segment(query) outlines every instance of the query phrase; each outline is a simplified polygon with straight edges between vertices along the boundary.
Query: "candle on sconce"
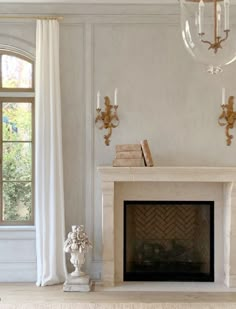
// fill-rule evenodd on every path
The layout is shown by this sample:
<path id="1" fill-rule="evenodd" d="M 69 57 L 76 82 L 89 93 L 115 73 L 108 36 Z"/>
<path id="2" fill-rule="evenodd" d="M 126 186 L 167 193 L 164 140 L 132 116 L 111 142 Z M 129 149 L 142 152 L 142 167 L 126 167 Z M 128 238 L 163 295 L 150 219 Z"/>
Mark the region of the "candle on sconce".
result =
<path id="1" fill-rule="evenodd" d="M 224 0 L 224 14 L 225 12 L 224 17 L 224 22 L 225 22 L 224 26 L 224 30 L 229 30 L 229 8 L 230 4 L 229 0 Z"/>
<path id="2" fill-rule="evenodd" d="M 97 109 L 100 109 L 100 91 L 98 91 L 97 94 Z"/>
<path id="3" fill-rule="evenodd" d="M 221 33 L 221 6 L 218 2 L 217 4 L 217 18 L 216 29 L 216 33 L 217 37 L 220 37 L 221 35 L 220 31 Z"/>
<path id="4" fill-rule="evenodd" d="M 225 88 L 222 88 L 222 105 L 225 105 L 226 92 Z"/>
<path id="5" fill-rule="evenodd" d="M 198 21 L 199 31 L 198 29 L 199 34 L 201 34 L 205 31 L 203 30 L 204 24 L 204 9 L 205 5 L 203 1 L 204 0 L 201 0 L 199 3 Z"/>
<path id="6" fill-rule="evenodd" d="M 117 100 L 117 96 L 118 90 L 119 89 L 115 88 L 114 97 L 114 105 L 117 106 L 118 106 Z"/>

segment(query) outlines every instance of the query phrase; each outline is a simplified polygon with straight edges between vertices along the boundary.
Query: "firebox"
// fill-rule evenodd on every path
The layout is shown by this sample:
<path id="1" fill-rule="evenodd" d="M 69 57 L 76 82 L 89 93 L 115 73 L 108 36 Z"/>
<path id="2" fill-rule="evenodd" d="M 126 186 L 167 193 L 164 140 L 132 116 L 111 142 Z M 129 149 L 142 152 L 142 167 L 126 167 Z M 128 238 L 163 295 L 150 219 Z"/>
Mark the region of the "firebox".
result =
<path id="1" fill-rule="evenodd" d="M 124 281 L 181 281 L 214 282 L 214 201 L 124 201 Z"/>

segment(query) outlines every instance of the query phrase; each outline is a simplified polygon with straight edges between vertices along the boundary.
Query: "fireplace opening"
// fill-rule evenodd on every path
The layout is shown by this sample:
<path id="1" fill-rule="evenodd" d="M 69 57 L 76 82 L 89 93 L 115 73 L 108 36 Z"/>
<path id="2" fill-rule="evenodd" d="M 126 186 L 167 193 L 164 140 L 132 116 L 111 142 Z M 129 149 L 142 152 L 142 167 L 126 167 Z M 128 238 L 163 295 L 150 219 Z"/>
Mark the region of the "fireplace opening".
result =
<path id="1" fill-rule="evenodd" d="M 214 201 L 124 201 L 124 281 L 181 281 L 214 282 Z"/>

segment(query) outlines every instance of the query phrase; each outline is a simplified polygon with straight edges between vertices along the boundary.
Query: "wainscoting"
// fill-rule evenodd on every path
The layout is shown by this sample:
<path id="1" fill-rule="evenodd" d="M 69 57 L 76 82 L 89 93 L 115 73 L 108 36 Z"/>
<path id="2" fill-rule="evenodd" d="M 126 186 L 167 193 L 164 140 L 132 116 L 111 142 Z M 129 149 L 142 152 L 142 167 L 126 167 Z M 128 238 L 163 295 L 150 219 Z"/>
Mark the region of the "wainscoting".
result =
<path id="1" fill-rule="evenodd" d="M 3 227 L 3 225 L 0 229 L 0 282 L 36 282 L 36 257 L 35 238 L 36 240 L 35 231 L 35 227 L 30 226 L 28 227 L 24 226 L 18 227 Z"/>

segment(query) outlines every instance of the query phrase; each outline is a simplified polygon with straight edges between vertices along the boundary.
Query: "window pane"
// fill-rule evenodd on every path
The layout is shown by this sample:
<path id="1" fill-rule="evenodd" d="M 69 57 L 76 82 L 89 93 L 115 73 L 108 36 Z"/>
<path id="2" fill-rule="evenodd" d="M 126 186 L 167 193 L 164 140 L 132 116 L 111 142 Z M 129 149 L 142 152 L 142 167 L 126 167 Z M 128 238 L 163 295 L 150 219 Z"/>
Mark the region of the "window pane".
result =
<path id="1" fill-rule="evenodd" d="M 3 184 L 3 221 L 22 221 L 31 220 L 32 212 L 32 183 L 12 182 L 8 182 Z"/>
<path id="2" fill-rule="evenodd" d="M 32 88 L 32 64 L 20 58 L 14 56 L 6 55 L 2 55 L 2 87 L 5 88 Z"/>
<path id="3" fill-rule="evenodd" d="M 8 103 L 2 103 L 2 119 L 3 141 L 32 141 L 32 103 L 20 103 L 10 102 Z"/>
<path id="4" fill-rule="evenodd" d="M 3 180 L 31 181 L 32 158 L 31 151 L 32 153 L 32 147 L 31 143 L 10 143 L 6 142 L 8 143 L 3 143 Z"/>

